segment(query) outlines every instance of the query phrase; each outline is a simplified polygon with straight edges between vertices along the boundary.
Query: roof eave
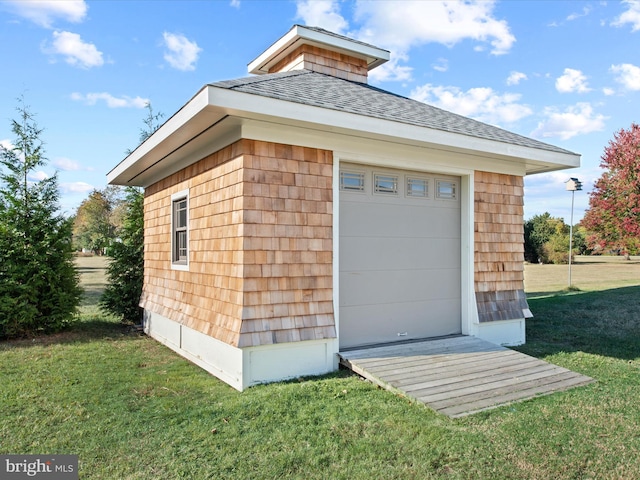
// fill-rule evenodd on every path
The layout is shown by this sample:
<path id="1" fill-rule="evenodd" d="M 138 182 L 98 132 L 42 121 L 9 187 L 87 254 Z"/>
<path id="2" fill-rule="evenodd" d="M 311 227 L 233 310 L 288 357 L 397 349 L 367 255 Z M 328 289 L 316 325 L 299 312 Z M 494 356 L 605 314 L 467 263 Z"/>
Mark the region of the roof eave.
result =
<path id="1" fill-rule="evenodd" d="M 455 150 L 461 150 L 520 159 L 538 173 L 540 168 L 548 168 L 552 170 L 579 166 L 581 155 L 570 152 L 560 152 L 518 145 L 435 129 L 324 108 L 312 106 L 210 86 L 213 100 L 231 115 L 258 118 L 266 120 L 276 118 L 280 121 L 286 120 L 290 122 L 304 123 L 334 131 L 357 132 L 361 135 L 369 135 L 383 137 L 392 137 L 412 143 L 435 145 Z M 277 118 L 272 112 L 278 112 Z"/>
<path id="2" fill-rule="evenodd" d="M 305 126 L 317 131 L 327 131 L 375 139 L 390 139 L 418 146 L 437 148 L 477 155 L 508 159 L 522 163 L 527 175 L 580 166 L 580 155 L 569 152 L 565 153 L 517 145 L 377 118 L 296 103 L 232 90 L 211 85 L 207 85 L 149 138 L 106 175 L 109 184 L 147 186 L 167 174 L 185 166 L 181 161 L 188 155 L 192 159 L 210 152 L 211 148 L 221 148 L 240 137 L 242 119 L 252 119 L 288 125 Z"/>

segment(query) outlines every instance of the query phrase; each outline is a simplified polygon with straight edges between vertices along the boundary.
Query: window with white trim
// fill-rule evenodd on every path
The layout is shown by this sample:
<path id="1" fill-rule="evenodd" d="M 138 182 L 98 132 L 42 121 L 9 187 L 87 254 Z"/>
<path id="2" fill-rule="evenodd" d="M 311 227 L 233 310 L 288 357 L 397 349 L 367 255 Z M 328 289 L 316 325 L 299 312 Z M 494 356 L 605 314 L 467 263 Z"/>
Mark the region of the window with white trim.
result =
<path id="1" fill-rule="evenodd" d="M 453 200 L 457 199 L 457 182 L 452 181 L 448 180 L 437 180 L 436 184 L 436 197 L 439 199 L 444 199 Z"/>
<path id="2" fill-rule="evenodd" d="M 415 177 L 407 176 L 406 195 L 408 197 L 413 197 L 428 198 L 429 194 L 429 180 L 426 178 Z"/>
<path id="3" fill-rule="evenodd" d="M 360 192 L 364 192 L 365 188 L 365 176 L 364 172 L 342 171 L 340 173 L 340 189 L 344 191 Z"/>
<path id="4" fill-rule="evenodd" d="M 188 193 L 182 192 L 172 196 L 172 264 L 177 265 L 188 265 Z"/>
<path id="5" fill-rule="evenodd" d="M 390 194 L 397 195 L 398 191 L 398 175 L 378 174 L 374 174 L 374 192 L 378 194 Z"/>

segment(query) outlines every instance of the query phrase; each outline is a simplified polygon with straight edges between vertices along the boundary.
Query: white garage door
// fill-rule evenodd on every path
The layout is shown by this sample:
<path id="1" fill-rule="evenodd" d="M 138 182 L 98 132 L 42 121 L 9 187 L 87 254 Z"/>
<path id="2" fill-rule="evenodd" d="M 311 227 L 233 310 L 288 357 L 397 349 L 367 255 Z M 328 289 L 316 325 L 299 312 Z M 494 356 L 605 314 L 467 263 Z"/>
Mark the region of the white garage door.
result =
<path id="1" fill-rule="evenodd" d="M 340 325 L 339 334 L 341 348 L 461 333 L 461 265 L 459 177 L 342 164 L 340 169 L 339 272 Z"/>

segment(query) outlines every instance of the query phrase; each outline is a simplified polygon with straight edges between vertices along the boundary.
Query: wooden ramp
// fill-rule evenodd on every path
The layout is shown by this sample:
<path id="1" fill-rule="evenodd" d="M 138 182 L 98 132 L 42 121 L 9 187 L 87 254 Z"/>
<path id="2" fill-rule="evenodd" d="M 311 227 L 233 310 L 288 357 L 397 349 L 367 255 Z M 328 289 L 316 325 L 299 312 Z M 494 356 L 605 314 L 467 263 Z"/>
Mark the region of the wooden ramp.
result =
<path id="1" fill-rule="evenodd" d="M 448 338 L 349 350 L 339 353 L 341 363 L 363 377 L 387 389 L 397 392 L 421 402 L 438 412 L 451 417 L 459 417 L 522 400 L 563 390 L 590 383 L 593 379 L 524 354 L 474 337 L 460 336 Z"/>

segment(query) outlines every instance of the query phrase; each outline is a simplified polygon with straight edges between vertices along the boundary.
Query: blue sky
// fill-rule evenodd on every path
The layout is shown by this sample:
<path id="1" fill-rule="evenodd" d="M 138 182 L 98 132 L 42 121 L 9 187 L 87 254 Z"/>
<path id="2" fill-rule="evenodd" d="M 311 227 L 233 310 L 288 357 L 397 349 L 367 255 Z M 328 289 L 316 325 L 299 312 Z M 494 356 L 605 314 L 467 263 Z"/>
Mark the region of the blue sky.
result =
<path id="1" fill-rule="evenodd" d="M 48 164 L 35 178 L 59 172 L 62 210 L 71 214 L 92 189 L 106 187 L 106 173 L 124 158 L 126 150 L 136 147 L 147 101 L 167 119 L 208 82 L 247 76 L 247 64 L 296 24 L 318 26 L 391 50 L 391 61 L 370 73 L 370 84 L 413 98 L 562 147 L 583 155 L 581 168 L 531 176 L 525 179 L 525 218 L 546 212 L 569 220 L 572 195 L 564 190 L 564 182 L 573 176 L 583 181 L 584 191 L 575 194 L 575 222 L 582 217 L 594 181 L 601 175 L 600 156 L 615 132 L 640 121 L 640 1 L 472 1 L 460 2 L 420 1 L 348 1 L 330 0 L 250 1 L 246 0 L 148 1 L 0 0 L 0 39 L 3 68 L 0 92 L 0 143 L 11 146 L 11 119 L 17 118 L 17 98 L 23 95 L 44 131 Z"/>

